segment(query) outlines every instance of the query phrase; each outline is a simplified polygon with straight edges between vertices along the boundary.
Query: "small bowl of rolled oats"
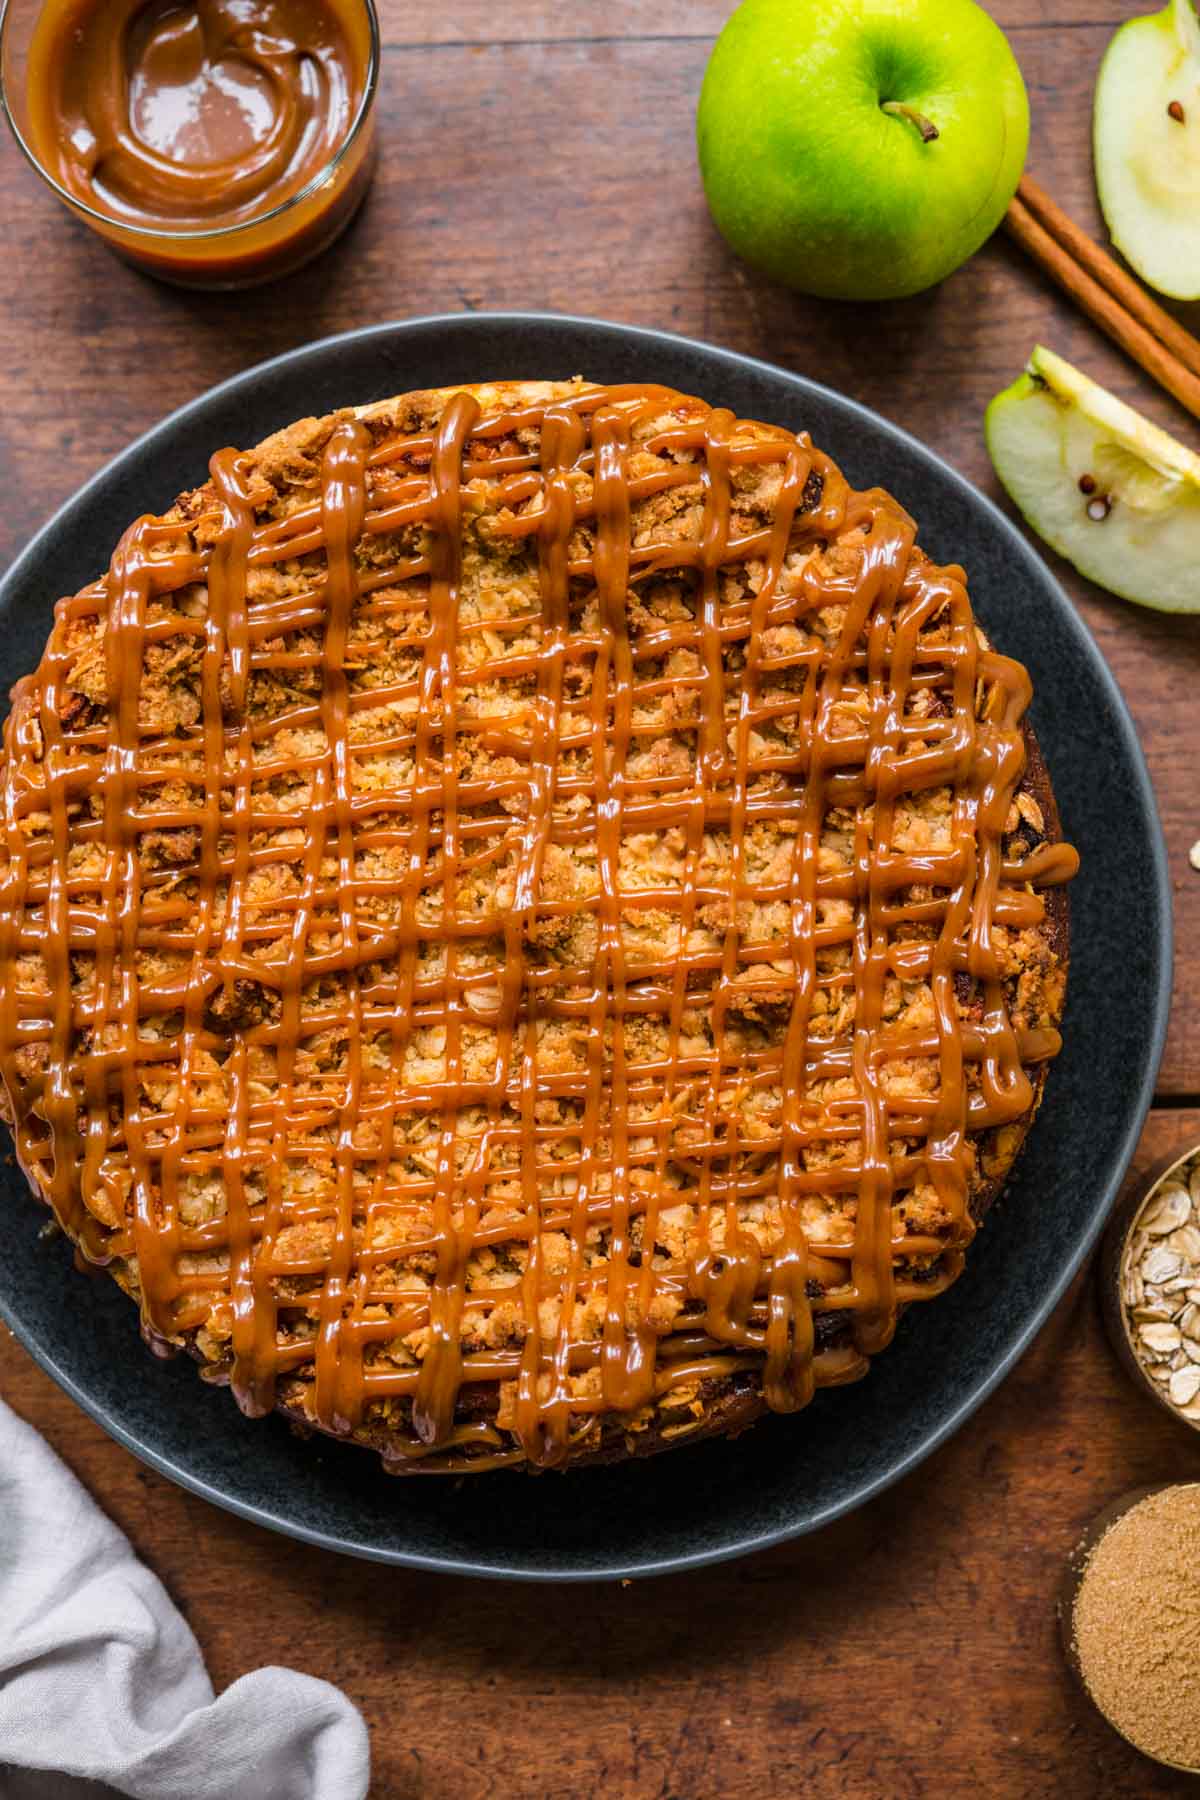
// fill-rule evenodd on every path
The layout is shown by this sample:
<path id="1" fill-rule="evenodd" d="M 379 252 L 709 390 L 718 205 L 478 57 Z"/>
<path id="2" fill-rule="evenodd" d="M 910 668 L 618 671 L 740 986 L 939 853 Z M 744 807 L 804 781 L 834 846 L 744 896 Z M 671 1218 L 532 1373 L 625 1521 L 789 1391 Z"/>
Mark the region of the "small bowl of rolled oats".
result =
<path id="1" fill-rule="evenodd" d="M 1173 1415 L 1194 1429 L 1200 1429 L 1200 1144 L 1175 1156 L 1119 1206 L 1108 1227 L 1101 1256 L 1101 1293 L 1109 1334 L 1120 1358 L 1136 1382 Z"/>

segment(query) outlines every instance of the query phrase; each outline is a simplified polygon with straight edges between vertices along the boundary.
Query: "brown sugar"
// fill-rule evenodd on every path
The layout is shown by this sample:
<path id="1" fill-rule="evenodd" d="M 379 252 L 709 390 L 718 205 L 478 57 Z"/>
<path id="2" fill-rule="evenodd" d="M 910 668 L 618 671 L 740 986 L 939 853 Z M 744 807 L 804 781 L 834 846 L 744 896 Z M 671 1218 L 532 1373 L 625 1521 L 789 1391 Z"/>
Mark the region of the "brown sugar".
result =
<path id="1" fill-rule="evenodd" d="M 1200 1770 L 1200 1484 L 1180 1484 L 1152 1493 L 1116 1518 L 1089 1553 L 1081 1573 L 1071 1621 L 1072 1640 L 1084 1684 L 1098 1707 L 1120 1732 L 1146 1754 L 1177 1767 Z"/>

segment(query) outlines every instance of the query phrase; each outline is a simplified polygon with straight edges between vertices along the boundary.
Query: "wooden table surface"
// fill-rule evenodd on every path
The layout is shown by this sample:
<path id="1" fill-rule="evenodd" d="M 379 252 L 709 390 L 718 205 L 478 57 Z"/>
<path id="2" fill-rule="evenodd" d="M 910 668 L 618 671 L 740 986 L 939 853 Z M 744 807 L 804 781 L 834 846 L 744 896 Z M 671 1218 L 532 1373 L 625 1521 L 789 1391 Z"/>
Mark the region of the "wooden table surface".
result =
<path id="1" fill-rule="evenodd" d="M 1080 1281 L 1018 1371 L 958 1436 L 899 1487 L 823 1535 L 682 1579 L 558 1590 L 480 1584 L 380 1569 L 298 1548 L 175 1489 L 106 1439 L 0 1329 L 0 1392 L 41 1427 L 161 1576 L 198 1634 L 218 1688 L 262 1661 L 279 1660 L 342 1684 L 372 1728 L 376 1800 L 474 1800 L 475 1795 L 760 1800 L 767 1796 L 1143 1796 L 1186 1791 L 1126 1748 L 1076 1692 L 1057 1655 L 1052 1599 L 1062 1560 L 1084 1522 L 1111 1496 L 1141 1481 L 1200 1474 L 1200 1449 L 1134 1397 L 1103 1342 L 1091 1282 Z M 727 0 L 511 0 L 501 9 L 482 0 L 383 0 L 382 164 L 364 211 L 341 244 L 281 290 L 208 297 L 166 290 L 119 264 L 61 211 L 7 142 L 0 151 L 0 565 L 94 469 L 169 410 L 257 360 L 341 328 L 432 311 L 524 307 L 583 312 L 690 333 L 816 376 L 912 430 L 995 496 L 981 433 L 983 408 L 1040 339 L 1195 443 L 1199 434 L 999 236 L 937 292 L 891 306 L 840 306 L 793 296 L 736 265 L 709 224 L 693 158 L 692 122 L 699 81 Z M 1186 854 L 1200 834 L 1200 630 L 1108 598 L 1057 567 L 1123 687 L 1149 757 L 1172 863 L 1177 921 L 1176 1003 L 1158 1093 L 1135 1166 L 1200 1136 L 1200 880 Z M 1002 0 L 996 9 L 1025 72 L 1034 114 L 1030 169 L 1077 218 L 1099 234 L 1088 154 L 1092 84 L 1105 43 L 1128 10 L 1113 0 Z M 256 1632 L 247 1638 L 225 1602 L 230 1590 L 256 1594 Z"/>

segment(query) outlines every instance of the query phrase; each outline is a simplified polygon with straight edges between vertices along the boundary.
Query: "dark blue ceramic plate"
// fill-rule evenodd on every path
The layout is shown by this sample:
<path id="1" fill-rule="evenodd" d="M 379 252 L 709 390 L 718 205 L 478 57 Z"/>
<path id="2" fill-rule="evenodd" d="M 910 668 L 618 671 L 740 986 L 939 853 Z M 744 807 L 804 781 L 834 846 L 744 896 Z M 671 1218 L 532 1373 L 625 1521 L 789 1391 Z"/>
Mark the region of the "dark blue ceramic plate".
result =
<path id="1" fill-rule="evenodd" d="M 0 583 L 0 677 L 5 687 L 38 660 L 56 596 L 76 590 L 104 567 L 118 532 L 140 511 L 161 509 L 204 477 L 210 451 L 228 442 L 246 445 L 300 416 L 426 386 L 497 377 L 585 375 L 603 381 L 657 379 L 762 420 L 809 430 L 858 485 L 885 484 L 920 521 L 922 545 L 936 558 L 965 563 L 979 616 L 998 644 L 1030 665 L 1037 693 L 1033 714 L 1069 836 L 1081 850 L 1083 871 L 1072 890 L 1072 964 L 1064 1049 L 1019 1167 L 952 1291 L 903 1320 L 894 1345 L 858 1387 L 820 1394 L 807 1413 L 764 1421 L 733 1443 L 700 1444 L 643 1463 L 534 1478 L 504 1474 L 459 1481 L 386 1478 L 371 1455 L 324 1440 L 298 1441 L 280 1420 L 245 1421 L 226 1392 L 205 1387 L 188 1359 L 160 1365 L 142 1347 L 132 1306 L 110 1281 L 75 1274 L 63 1243 L 38 1241 L 45 1215 L 14 1168 L 0 1169 L 6 1244 L 0 1263 L 0 1312 L 40 1364 L 112 1435 L 158 1470 L 216 1503 L 282 1532 L 362 1556 L 480 1575 L 565 1579 L 656 1574 L 738 1554 L 819 1527 L 893 1483 L 957 1428 L 1012 1367 L 1061 1296 L 1099 1230 L 1139 1135 L 1164 1039 L 1170 984 L 1170 903 L 1164 851 L 1149 779 L 1127 709 L 1100 654 L 1057 584 L 1014 526 L 952 470 L 902 432 L 826 389 L 758 362 L 671 336 L 576 318 L 473 314 L 389 324 L 327 340 L 253 369 L 176 413 L 116 459 L 50 522 Z"/>

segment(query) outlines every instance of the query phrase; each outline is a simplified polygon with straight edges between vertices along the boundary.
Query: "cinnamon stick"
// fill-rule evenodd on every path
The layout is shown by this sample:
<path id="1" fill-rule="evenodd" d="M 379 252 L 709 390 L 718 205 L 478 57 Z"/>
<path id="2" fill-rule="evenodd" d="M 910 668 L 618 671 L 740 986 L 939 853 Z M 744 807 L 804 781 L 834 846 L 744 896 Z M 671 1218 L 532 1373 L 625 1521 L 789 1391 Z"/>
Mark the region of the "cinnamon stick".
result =
<path id="1" fill-rule="evenodd" d="M 1037 186 L 1024 178 L 1006 216 L 1006 228 L 1052 280 L 1070 295 L 1083 312 L 1189 412 L 1200 419 L 1200 345 L 1071 222 Z M 1035 214 L 1026 196 L 1064 233 L 1061 242 Z"/>
<path id="2" fill-rule="evenodd" d="M 1148 329 L 1193 373 L 1200 377 L 1200 341 L 1150 296 L 1142 285 L 1087 235 L 1034 179 L 1025 174 L 1018 187 L 1018 197 L 1050 234 L 1138 320 Z"/>

